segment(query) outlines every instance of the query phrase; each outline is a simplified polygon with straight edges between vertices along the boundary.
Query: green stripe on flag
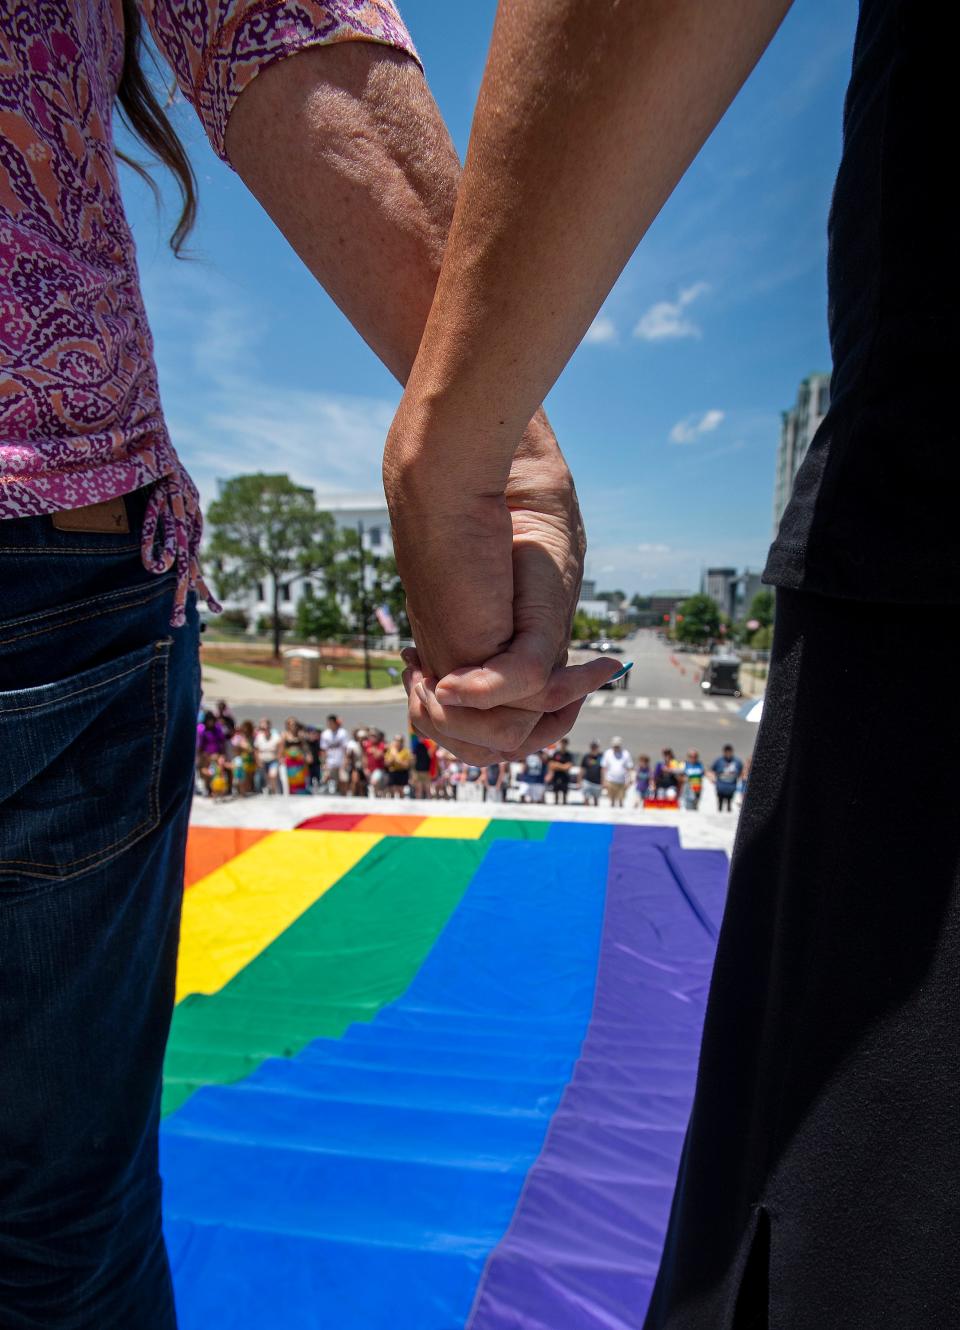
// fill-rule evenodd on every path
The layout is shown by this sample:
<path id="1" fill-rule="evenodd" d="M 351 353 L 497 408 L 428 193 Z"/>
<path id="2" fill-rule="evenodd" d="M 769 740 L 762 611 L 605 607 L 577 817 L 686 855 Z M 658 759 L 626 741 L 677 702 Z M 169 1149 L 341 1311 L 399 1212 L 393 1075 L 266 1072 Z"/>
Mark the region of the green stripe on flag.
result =
<path id="1" fill-rule="evenodd" d="M 171 1113 L 203 1084 L 235 1082 L 247 1076 L 267 1057 L 291 1057 L 314 1038 L 339 1037 L 353 1021 L 368 1021 L 408 988 L 483 859 L 489 841 L 485 836 L 474 841 L 385 838 L 243 970 L 214 995 L 191 994 L 175 1008 L 164 1069 L 163 1115 Z"/>

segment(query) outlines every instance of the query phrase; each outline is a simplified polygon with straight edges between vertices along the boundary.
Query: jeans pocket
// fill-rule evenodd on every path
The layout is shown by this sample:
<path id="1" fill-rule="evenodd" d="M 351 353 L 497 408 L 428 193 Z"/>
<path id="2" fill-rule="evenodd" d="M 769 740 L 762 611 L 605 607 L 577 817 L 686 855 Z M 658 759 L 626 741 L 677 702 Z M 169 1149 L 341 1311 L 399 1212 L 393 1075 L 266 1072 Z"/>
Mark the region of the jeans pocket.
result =
<path id="1" fill-rule="evenodd" d="M 169 662 L 173 639 L 164 637 L 58 682 L 0 693 L 0 899 L 33 893 L 49 884 L 73 878 L 114 858 L 155 828 L 160 820 L 159 778 L 167 725 Z"/>

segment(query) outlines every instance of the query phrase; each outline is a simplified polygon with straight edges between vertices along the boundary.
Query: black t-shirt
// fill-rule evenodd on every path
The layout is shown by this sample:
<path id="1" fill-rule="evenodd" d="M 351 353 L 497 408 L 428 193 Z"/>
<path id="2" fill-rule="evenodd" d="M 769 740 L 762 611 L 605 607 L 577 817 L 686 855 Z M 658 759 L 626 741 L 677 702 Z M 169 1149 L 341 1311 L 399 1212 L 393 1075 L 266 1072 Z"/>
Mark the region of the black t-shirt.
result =
<path id="1" fill-rule="evenodd" d="M 430 771 L 431 765 L 431 754 L 429 749 L 426 744 L 418 742 L 414 752 L 414 769 L 421 773 Z"/>
<path id="2" fill-rule="evenodd" d="M 603 754 L 586 754 L 581 763 L 581 768 L 584 780 L 598 785 L 603 784 L 603 776 L 601 763 Z"/>
<path id="3" fill-rule="evenodd" d="M 775 585 L 864 600 L 936 603 L 960 600 L 960 523 L 957 516 L 960 469 L 955 391 L 957 354 L 956 216 L 947 203 L 956 155 L 955 52 L 948 9 L 929 0 L 862 0 L 844 116 L 844 145 L 829 221 L 829 325 L 834 367 L 829 411 L 808 451 L 763 577 Z"/>

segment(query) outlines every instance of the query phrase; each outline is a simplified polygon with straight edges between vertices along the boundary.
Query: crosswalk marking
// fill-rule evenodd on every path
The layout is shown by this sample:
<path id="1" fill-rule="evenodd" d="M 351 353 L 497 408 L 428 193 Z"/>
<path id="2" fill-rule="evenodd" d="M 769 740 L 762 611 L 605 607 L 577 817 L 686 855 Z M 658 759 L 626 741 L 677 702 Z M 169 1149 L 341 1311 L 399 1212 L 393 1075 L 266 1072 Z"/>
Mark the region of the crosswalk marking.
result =
<path id="1" fill-rule="evenodd" d="M 644 696 L 633 697 L 618 691 L 615 695 L 611 690 L 596 692 L 587 701 L 587 706 L 613 708 L 618 710 L 627 709 L 670 711 L 678 710 L 686 712 L 703 711 L 716 713 L 722 711 L 733 713 L 739 712 L 744 703 L 742 699 L 727 699 L 715 700 L 708 698 L 652 698 Z"/>

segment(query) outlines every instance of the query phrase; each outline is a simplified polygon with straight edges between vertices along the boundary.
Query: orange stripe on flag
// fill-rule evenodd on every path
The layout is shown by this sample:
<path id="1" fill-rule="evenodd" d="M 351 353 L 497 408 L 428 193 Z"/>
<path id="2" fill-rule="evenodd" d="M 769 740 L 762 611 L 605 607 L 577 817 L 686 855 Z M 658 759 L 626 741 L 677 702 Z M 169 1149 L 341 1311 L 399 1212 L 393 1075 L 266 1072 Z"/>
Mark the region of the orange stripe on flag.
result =
<path id="1" fill-rule="evenodd" d="M 418 828 L 426 819 L 420 816 L 406 815 L 369 814 L 364 817 L 353 830 L 359 832 L 377 834 L 385 836 L 412 836 Z"/>
<path id="2" fill-rule="evenodd" d="M 266 830 L 191 826 L 188 834 L 185 871 L 185 886 L 189 887 L 202 878 L 211 873 L 272 832 Z"/>

